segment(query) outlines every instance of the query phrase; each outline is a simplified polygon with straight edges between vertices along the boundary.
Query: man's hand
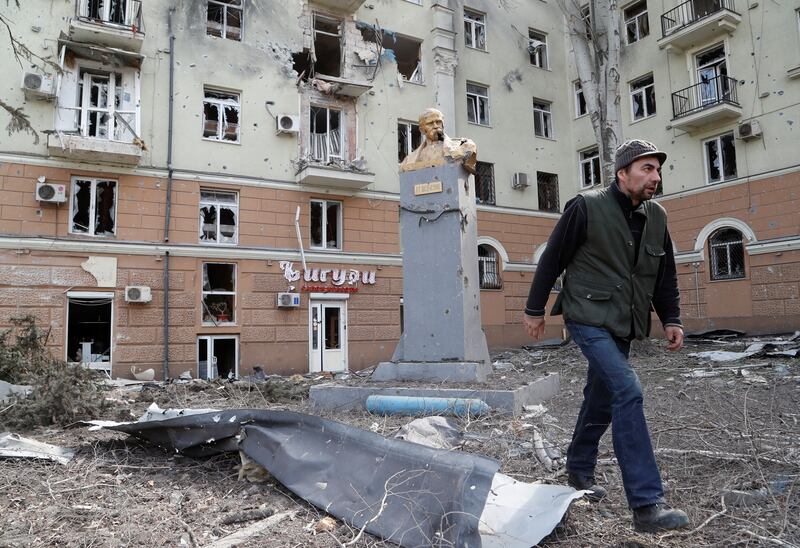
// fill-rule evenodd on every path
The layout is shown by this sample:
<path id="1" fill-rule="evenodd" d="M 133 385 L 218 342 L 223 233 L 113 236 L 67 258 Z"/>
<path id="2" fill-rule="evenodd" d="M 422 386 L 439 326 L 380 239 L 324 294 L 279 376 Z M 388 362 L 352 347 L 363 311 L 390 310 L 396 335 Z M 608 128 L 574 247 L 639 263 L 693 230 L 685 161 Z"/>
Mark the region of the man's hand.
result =
<path id="1" fill-rule="evenodd" d="M 670 325 L 672 326 L 668 326 L 664 329 L 665 333 L 665 337 L 668 342 L 667 349 L 670 351 L 675 351 L 680 349 L 683 345 L 684 334 L 682 328 L 678 326 L 674 326 Z"/>
<path id="2" fill-rule="evenodd" d="M 523 320 L 524 326 L 526 331 L 531 338 L 538 341 L 541 336 L 543 335 L 545 327 L 545 317 L 535 317 L 524 315 Z"/>

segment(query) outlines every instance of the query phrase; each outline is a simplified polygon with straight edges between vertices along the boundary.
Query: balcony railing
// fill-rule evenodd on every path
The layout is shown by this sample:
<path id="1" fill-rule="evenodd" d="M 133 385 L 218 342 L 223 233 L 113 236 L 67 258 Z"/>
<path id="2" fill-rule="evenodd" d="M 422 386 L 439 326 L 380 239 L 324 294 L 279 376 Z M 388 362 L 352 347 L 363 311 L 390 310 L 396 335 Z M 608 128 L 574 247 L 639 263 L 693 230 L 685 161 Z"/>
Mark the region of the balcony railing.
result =
<path id="1" fill-rule="evenodd" d="M 689 0 L 664 13 L 661 17 L 662 36 L 666 37 L 706 17 L 710 16 L 723 10 L 728 10 L 734 13 L 734 0 Z"/>
<path id="2" fill-rule="evenodd" d="M 119 26 L 130 30 L 136 33 L 144 33 L 142 17 L 142 4 L 141 0 L 109 0 L 106 2 L 92 2 L 89 0 L 77 0 L 77 14 L 78 18 L 99 23 Z"/>
<path id="3" fill-rule="evenodd" d="M 737 80 L 728 76 L 718 76 L 708 80 L 672 93 L 673 118 L 680 118 L 720 104 L 727 104 L 739 106 L 737 92 Z"/>

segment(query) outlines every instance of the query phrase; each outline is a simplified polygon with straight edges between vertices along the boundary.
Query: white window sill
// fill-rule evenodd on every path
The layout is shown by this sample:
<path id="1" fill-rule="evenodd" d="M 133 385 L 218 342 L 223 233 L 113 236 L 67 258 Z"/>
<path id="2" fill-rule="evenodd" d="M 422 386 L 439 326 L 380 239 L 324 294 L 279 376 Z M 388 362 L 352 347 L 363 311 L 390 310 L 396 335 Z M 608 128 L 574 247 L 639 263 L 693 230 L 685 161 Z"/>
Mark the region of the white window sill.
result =
<path id="1" fill-rule="evenodd" d="M 574 119 L 577 120 L 584 117 L 588 116 L 588 112 L 583 114 L 577 115 L 576 116 Z"/>
<path id="2" fill-rule="evenodd" d="M 202 327 L 235 327 L 238 325 L 234 322 L 217 322 L 219 323 L 208 322 L 204 320 L 202 323 Z"/>
<path id="3" fill-rule="evenodd" d="M 488 49 L 483 49 L 472 46 L 466 45 L 465 43 L 465 48 L 478 52 L 487 53 L 489 53 Z"/>
<path id="4" fill-rule="evenodd" d="M 78 236 L 88 238 L 111 239 L 115 239 L 117 235 L 113 234 L 108 235 L 106 234 L 91 234 L 80 232 L 75 232 L 69 231 L 68 234 L 72 236 Z"/>
<path id="5" fill-rule="evenodd" d="M 235 242 L 216 242 L 204 240 L 199 240 L 197 244 L 209 246 L 234 247 L 238 245 L 238 240 Z"/>
<path id="6" fill-rule="evenodd" d="M 477 122 L 473 122 L 468 120 L 468 124 L 480 127 L 488 128 L 490 129 L 493 127 L 489 124 L 482 124 Z"/>
<path id="7" fill-rule="evenodd" d="M 557 139 L 554 137 L 550 137 L 542 136 L 535 134 L 534 133 L 534 137 L 538 139 L 541 139 L 556 142 Z"/>
<path id="8" fill-rule="evenodd" d="M 654 119 L 657 115 L 657 113 L 656 113 L 651 114 L 651 115 L 637 119 L 632 119 L 632 120 L 629 125 L 633 125 L 642 122 L 652 119 Z"/>
<path id="9" fill-rule="evenodd" d="M 218 143 L 222 143 L 234 145 L 241 145 L 241 140 L 233 141 L 228 140 L 216 139 L 206 137 L 202 137 L 203 142 L 204 141 Z"/>
<path id="10" fill-rule="evenodd" d="M 338 253 L 342 252 L 342 249 L 340 248 L 325 247 L 309 246 L 309 249 L 315 251 L 334 252 Z"/>

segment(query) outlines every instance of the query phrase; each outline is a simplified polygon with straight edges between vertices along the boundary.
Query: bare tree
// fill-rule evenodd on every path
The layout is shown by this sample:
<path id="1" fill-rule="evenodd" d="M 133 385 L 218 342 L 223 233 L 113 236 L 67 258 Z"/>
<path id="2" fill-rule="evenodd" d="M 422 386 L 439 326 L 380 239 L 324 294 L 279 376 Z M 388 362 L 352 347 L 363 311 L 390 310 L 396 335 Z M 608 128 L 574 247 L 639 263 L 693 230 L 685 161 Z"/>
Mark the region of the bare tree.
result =
<path id="1" fill-rule="evenodd" d="M 572 46 L 574 51 L 576 67 L 599 150 L 604 182 L 608 184 L 614 177 L 614 153 L 622 138 L 621 112 L 619 87 L 620 75 L 620 14 L 616 0 L 589 0 L 588 4 L 583 4 L 578 0 L 556 0 L 565 17 Z"/>

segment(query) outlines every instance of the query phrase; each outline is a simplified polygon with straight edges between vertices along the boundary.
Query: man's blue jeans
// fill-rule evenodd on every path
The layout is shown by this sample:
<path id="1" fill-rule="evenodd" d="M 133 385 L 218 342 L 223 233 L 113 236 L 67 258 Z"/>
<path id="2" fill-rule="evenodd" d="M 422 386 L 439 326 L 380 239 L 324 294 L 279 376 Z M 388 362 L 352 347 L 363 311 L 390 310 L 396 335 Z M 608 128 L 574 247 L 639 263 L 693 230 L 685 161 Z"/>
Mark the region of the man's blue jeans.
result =
<path id="1" fill-rule="evenodd" d="M 588 361 L 588 372 L 583 401 L 567 456 L 567 471 L 578 475 L 593 477 L 597 459 L 599 441 L 611 423 L 613 447 L 622 473 L 623 482 L 629 506 L 634 509 L 663 501 L 663 489 L 643 411 L 643 399 L 641 386 L 638 377 L 628 362 L 630 342 L 616 337 L 603 328 L 567 321 L 565 325 Z"/>

